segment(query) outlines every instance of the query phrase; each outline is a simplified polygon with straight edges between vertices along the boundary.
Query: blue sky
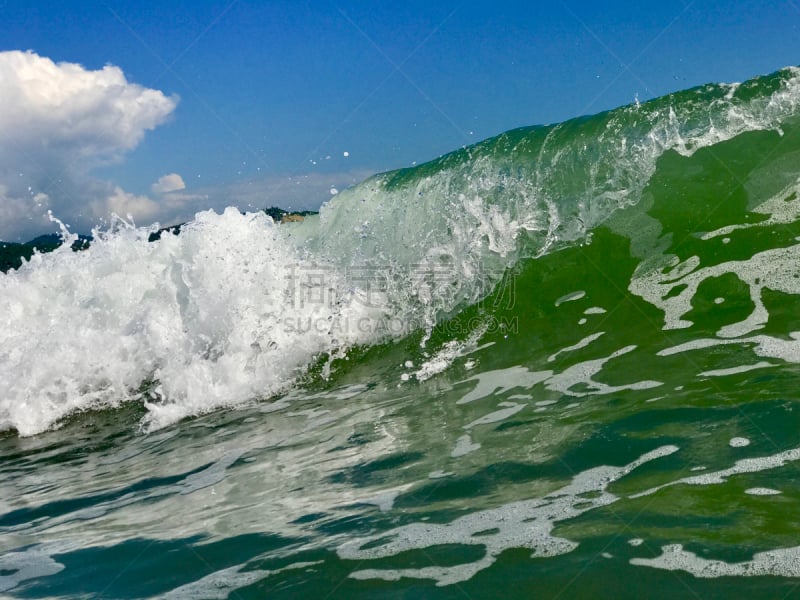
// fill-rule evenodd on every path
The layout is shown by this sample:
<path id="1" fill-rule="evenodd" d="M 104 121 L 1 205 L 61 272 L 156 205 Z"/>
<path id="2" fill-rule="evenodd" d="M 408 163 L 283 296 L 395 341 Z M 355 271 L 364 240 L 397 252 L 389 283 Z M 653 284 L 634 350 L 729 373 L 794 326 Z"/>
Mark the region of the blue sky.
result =
<path id="1" fill-rule="evenodd" d="M 739 2 L 671 0 L 637 2 L 527 1 L 471 2 L 410 0 L 405 2 L 201 0 L 156 3 L 127 0 L 54 2 L 37 0 L 0 1 L 0 51 L 33 51 L 0 68 L 0 98 L 4 104 L 19 103 L 0 124 L 7 148 L 0 147 L 0 239 L 23 239 L 47 229 L 46 208 L 81 231 L 113 210 L 134 215 L 137 223 L 182 221 L 198 210 L 225 206 L 315 208 L 330 195 L 329 190 L 357 182 L 370 173 L 408 166 L 518 126 L 557 122 L 712 81 L 739 81 L 800 62 L 800 0 Z M 20 89 L 38 76 L 40 87 L 57 78 L 56 88 L 33 96 Z M 65 100 L 74 78 L 85 85 Z M 59 63 L 81 64 L 83 71 L 60 69 Z M 108 64 L 119 70 L 97 75 Z"/>

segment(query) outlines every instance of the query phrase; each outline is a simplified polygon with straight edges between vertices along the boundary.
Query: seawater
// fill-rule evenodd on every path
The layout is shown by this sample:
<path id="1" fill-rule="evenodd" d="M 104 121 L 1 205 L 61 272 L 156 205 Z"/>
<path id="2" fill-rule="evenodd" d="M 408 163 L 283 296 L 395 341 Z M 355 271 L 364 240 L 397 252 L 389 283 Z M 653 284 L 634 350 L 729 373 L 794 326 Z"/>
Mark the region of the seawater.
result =
<path id="1" fill-rule="evenodd" d="M 210 598 L 559 597 L 792 596 L 800 584 L 798 517 L 800 314 L 800 72 L 791 68 L 741 84 L 715 84 L 553 126 L 517 129 L 412 169 L 380 174 L 342 193 L 302 224 L 276 225 L 264 214 L 201 213 L 178 234 L 148 242 L 151 230 L 120 221 L 81 253 L 62 247 L 0 277 L 0 477 L 0 592 L 9 597 Z"/>

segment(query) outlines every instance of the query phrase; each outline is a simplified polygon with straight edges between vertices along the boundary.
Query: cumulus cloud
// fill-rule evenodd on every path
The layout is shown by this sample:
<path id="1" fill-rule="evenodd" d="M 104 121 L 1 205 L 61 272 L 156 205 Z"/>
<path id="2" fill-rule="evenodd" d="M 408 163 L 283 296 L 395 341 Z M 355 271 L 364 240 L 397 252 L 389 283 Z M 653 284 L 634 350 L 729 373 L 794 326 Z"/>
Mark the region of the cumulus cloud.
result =
<path id="1" fill-rule="evenodd" d="M 162 176 L 158 180 L 158 181 L 151 186 L 152 191 L 157 194 L 164 194 L 184 190 L 186 187 L 184 180 L 178 173 L 173 173 Z"/>
<path id="2" fill-rule="evenodd" d="M 9 51 L 0 53 L 0 196 L 0 239 L 12 239 L 40 233 L 48 207 L 62 219 L 74 222 L 75 227 L 84 230 L 111 210 L 147 221 L 158 214 L 158 204 L 148 198 L 127 193 L 114 184 L 93 178 L 90 171 L 97 166 L 120 160 L 124 154 L 137 146 L 146 133 L 165 122 L 177 105 L 177 99 L 128 81 L 120 68 L 108 65 L 98 70 L 89 70 L 78 64 L 53 61 L 32 52 Z"/>
<path id="3" fill-rule="evenodd" d="M 94 160 L 112 159 L 133 148 L 141 141 L 146 130 L 150 130 L 161 124 L 176 106 L 176 99 L 167 97 L 161 92 L 128 82 L 120 68 L 108 65 L 99 70 L 92 71 L 73 63 L 55 63 L 50 59 L 31 52 L 9 51 L 0 53 L 0 98 L 0 130 L 5 140 L 26 149 L 50 148 L 68 146 L 77 151 L 79 156 Z"/>
<path id="4" fill-rule="evenodd" d="M 146 196 L 136 195 L 125 191 L 117 186 L 112 193 L 102 200 L 93 203 L 93 215 L 98 219 L 102 219 L 113 213 L 123 217 L 130 217 L 138 222 L 143 221 L 150 222 L 155 220 L 160 210 L 159 204 Z"/>
<path id="5" fill-rule="evenodd" d="M 167 223 L 183 222 L 191 218 L 197 211 L 208 209 L 208 195 L 203 193 L 185 192 L 186 185 L 181 175 L 174 173 L 170 173 L 159 178 L 151 187 L 151 191 L 157 195 L 160 209 L 158 215 L 162 222 Z"/>

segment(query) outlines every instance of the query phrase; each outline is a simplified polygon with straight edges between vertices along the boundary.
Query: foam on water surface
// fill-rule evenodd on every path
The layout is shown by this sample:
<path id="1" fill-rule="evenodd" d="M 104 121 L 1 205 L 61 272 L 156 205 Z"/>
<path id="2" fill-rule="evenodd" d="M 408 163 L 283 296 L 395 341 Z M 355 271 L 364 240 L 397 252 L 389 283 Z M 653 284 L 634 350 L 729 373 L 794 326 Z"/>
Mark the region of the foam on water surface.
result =
<path id="1" fill-rule="evenodd" d="M 746 223 L 727 226 L 702 235 L 700 239 L 707 240 L 729 234 L 738 230 L 768 227 L 775 225 L 783 225 L 797 221 L 800 217 L 800 179 L 782 190 L 772 197 L 754 208 L 752 212 L 760 214 L 767 215 L 766 219 L 757 223 Z M 730 242 L 730 238 L 725 238 L 729 242 Z"/>
<path id="2" fill-rule="evenodd" d="M 636 498 L 653 494 L 665 488 L 677 485 L 715 485 L 724 484 L 730 477 L 745 474 L 762 472 L 768 470 L 782 467 L 788 463 L 800 460 L 800 448 L 794 448 L 777 453 L 773 455 L 743 459 L 736 462 L 732 467 L 689 477 L 681 478 L 630 496 Z M 748 446 L 750 441 L 743 438 L 733 438 L 731 446 L 736 448 Z"/>
<path id="3" fill-rule="evenodd" d="M 566 395 L 578 397 L 585 397 L 591 395 L 605 395 L 627 390 L 643 390 L 659 387 L 664 384 L 658 381 L 646 380 L 615 386 L 596 381 L 594 378 L 609 361 L 634 351 L 637 347 L 633 345 L 621 348 L 606 357 L 586 361 L 569 366 L 560 373 L 552 376 L 546 383 L 547 389 L 560 392 Z M 585 389 L 580 391 L 572 390 L 578 384 L 584 384 Z"/>
<path id="4" fill-rule="evenodd" d="M 458 438 L 456 446 L 452 451 L 450 455 L 453 458 L 458 458 L 471 453 L 481 448 L 481 444 L 474 442 L 469 434 L 465 434 Z"/>
<path id="5" fill-rule="evenodd" d="M 437 524 L 428 522 L 411 523 L 375 535 L 346 541 L 337 550 L 342 559 L 357 561 L 382 560 L 408 552 L 441 545 L 477 545 L 484 548 L 483 556 L 471 562 L 445 567 L 399 568 L 357 568 L 350 576 L 357 579 L 380 579 L 394 581 L 404 577 L 435 580 L 438 585 L 450 585 L 470 579 L 478 572 L 491 566 L 503 551 L 512 548 L 526 548 L 533 551 L 532 557 L 550 557 L 574 551 L 578 544 L 552 535 L 555 524 L 578 517 L 588 511 L 617 502 L 621 498 L 608 492 L 607 487 L 642 464 L 678 452 L 676 446 L 663 446 L 622 467 L 597 467 L 575 475 L 572 482 L 538 499 L 514 502 L 500 507 L 467 514 L 448 523 Z M 657 568 L 684 569 L 698 576 L 738 575 L 743 576 L 766 575 L 798 576 L 800 572 L 786 565 L 795 559 L 796 547 L 756 554 L 753 561 L 732 564 L 697 558 L 694 554 L 684 552 L 679 544 L 662 548 L 663 556 L 653 559 L 632 558 L 631 564 Z M 733 475 L 758 472 L 782 466 L 788 462 L 800 459 L 797 448 L 769 456 L 740 460 L 731 468 L 677 480 L 630 496 L 634 498 L 651 495 L 666 487 L 682 484 L 699 485 L 721 484 Z M 781 492 L 766 488 L 749 488 L 746 493 L 753 495 L 774 495 Z M 643 538 L 632 538 L 628 542 L 633 548 L 644 544 Z"/>
<path id="6" fill-rule="evenodd" d="M 463 341 L 453 340 L 447 342 L 420 366 L 420 368 L 413 374 L 418 381 L 424 381 L 435 375 L 444 371 L 458 358 L 475 350 L 478 341 L 487 329 L 487 325 L 480 325 L 471 333 L 467 339 Z"/>
<path id="7" fill-rule="evenodd" d="M 565 303 L 572 302 L 584 298 L 587 292 L 580 290 L 563 296 L 559 298 L 555 301 L 555 306 L 558 307 Z"/>
<path id="8" fill-rule="evenodd" d="M 800 295 L 800 244 L 785 248 L 776 248 L 757 253 L 747 260 L 731 261 L 707 267 L 701 269 L 699 258 L 693 257 L 666 274 L 657 270 L 632 280 L 629 289 L 665 312 L 665 329 L 678 329 L 690 327 L 692 323 L 682 318 L 692 307 L 691 303 L 697 292 L 698 286 L 707 279 L 719 277 L 726 274 L 734 274 L 749 286 L 751 299 L 755 307 L 747 318 L 739 322 L 723 326 L 716 334 L 724 338 L 734 338 L 749 334 L 763 327 L 770 317 L 761 297 L 764 288 L 789 294 Z M 681 290 L 673 294 L 672 290 Z"/>
<path id="9" fill-rule="evenodd" d="M 548 357 L 548 362 L 552 362 L 556 360 L 561 353 L 566 353 L 584 348 L 605 334 L 605 332 L 598 332 L 586 337 L 574 345 L 563 348 L 557 352 Z"/>
<path id="10" fill-rule="evenodd" d="M 800 546 L 773 550 L 756 553 L 751 560 L 737 563 L 730 563 L 720 560 L 702 558 L 693 552 L 685 550 L 681 544 L 671 544 L 661 547 L 662 555 L 655 558 L 635 558 L 630 560 L 631 564 L 667 570 L 680 570 L 685 571 L 699 578 L 714 578 L 731 576 L 748 577 L 768 576 L 789 577 L 800 577 Z"/>
<path id="11" fill-rule="evenodd" d="M 516 502 L 499 507 L 468 514 L 450 522 L 441 524 L 417 522 L 406 525 L 372 536 L 348 540 L 336 550 L 341 558 L 361 562 L 382 559 L 410 551 L 446 544 L 483 546 L 485 554 L 476 561 L 452 566 L 399 569 L 382 568 L 368 569 L 357 568 L 350 576 L 359 579 L 373 579 L 396 580 L 404 577 L 436 580 L 438 586 L 449 585 L 468 580 L 480 571 L 491 566 L 502 552 L 511 548 L 525 548 L 531 550 L 534 557 L 551 557 L 570 552 L 577 547 L 577 543 L 551 535 L 556 523 L 578 517 L 588 511 L 617 502 L 618 497 L 607 492 L 608 485 L 626 475 L 641 465 L 676 452 L 678 448 L 674 446 L 662 446 L 621 467 L 601 466 L 576 474 L 570 483 L 539 499 Z"/>
<path id="12" fill-rule="evenodd" d="M 518 366 L 506 369 L 491 371 L 486 371 L 468 379 L 464 382 L 478 381 L 477 385 L 468 393 L 460 398 L 456 403 L 460 404 L 466 404 L 489 396 L 506 392 L 517 387 L 530 388 L 541 382 L 546 380 L 552 375 L 552 371 L 531 372 L 525 367 Z"/>
<path id="13" fill-rule="evenodd" d="M 733 339 L 703 338 L 697 339 L 681 344 L 663 349 L 657 352 L 657 356 L 669 356 L 685 352 L 729 345 L 752 345 L 753 351 L 759 356 L 766 358 L 772 358 L 781 359 L 790 363 L 800 363 L 800 332 L 789 332 L 788 339 L 783 339 L 765 335 L 760 335 L 749 337 Z"/>
<path id="14" fill-rule="evenodd" d="M 468 393 L 460 398 L 456 403 L 464 404 L 495 395 L 503 394 L 517 387 L 530 389 L 542 383 L 544 389 L 575 397 L 584 397 L 592 395 L 607 395 L 626 390 L 644 390 L 659 387 L 664 383 L 657 381 L 645 380 L 614 386 L 603 383 L 594 379 L 610 361 L 635 350 L 637 346 L 631 345 L 622 348 L 605 357 L 580 362 L 566 367 L 559 373 L 550 370 L 542 371 L 532 371 L 520 366 L 494 371 L 486 371 L 468 379 L 462 383 L 478 380 L 477 385 Z M 586 347 L 604 334 L 600 333 L 589 336 L 571 348 L 566 348 L 553 356 L 576 349 Z M 576 386 L 582 388 L 580 391 L 574 390 Z"/>
<path id="15" fill-rule="evenodd" d="M 749 488 L 744 492 L 749 495 L 760 496 L 766 496 L 781 495 L 782 491 L 770 488 L 757 487 L 755 488 Z"/>
<path id="16" fill-rule="evenodd" d="M 670 261 L 667 267 L 640 273 L 631 280 L 629 290 L 664 311 L 664 330 L 689 328 L 694 324 L 682 317 L 691 311 L 700 285 L 709 280 L 733 275 L 747 286 L 753 309 L 745 319 L 722 326 L 716 334 L 721 338 L 738 338 L 764 328 L 770 316 L 763 299 L 765 290 L 800 296 L 800 244 L 782 246 L 755 252 L 745 259 L 725 261 L 703 267 L 701 258 L 696 255 L 681 260 L 676 256 L 665 256 L 663 260 Z M 701 240 L 712 241 L 720 235 L 742 230 L 759 229 L 763 230 L 796 222 L 800 216 L 800 184 L 796 181 L 787 188 L 780 190 L 753 209 L 755 213 L 766 215 L 767 219 L 731 226 L 700 236 Z M 725 298 L 718 297 L 713 301 L 718 305 L 725 302 Z"/>
<path id="17" fill-rule="evenodd" d="M 62 571 L 65 567 L 51 556 L 66 549 L 63 545 L 52 545 L 48 546 L 38 545 L 19 552 L 8 552 L 0 556 L 0 592 L 12 590 L 24 582 L 33 579 L 54 575 Z"/>
<path id="18" fill-rule="evenodd" d="M 502 408 L 477 419 L 464 426 L 465 429 L 470 429 L 476 426 L 496 423 L 504 420 L 516 414 L 525 408 L 526 404 L 520 404 L 509 402 L 501 402 L 498 406 Z"/>
<path id="19" fill-rule="evenodd" d="M 742 365 L 735 367 L 705 371 L 698 374 L 698 376 L 705 377 L 722 377 L 751 371 L 776 366 L 771 363 L 762 361 L 751 365 Z"/>
<path id="20" fill-rule="evenodd" d="M 274 570 L 256 569 L 245 569 L 242 565 L 216 571 L 196 581 L 176 588 L 165 594 L 157 596 L 158 600 L 192 600 L 198 598 L 203 598 L 211 600 L 223 600 L 230 597 L 238 589 L 245 588 L 257 582 L 286 571 L 307 569 L 320 563 L 322 561 L 310 561 L 290 564 Z"/>

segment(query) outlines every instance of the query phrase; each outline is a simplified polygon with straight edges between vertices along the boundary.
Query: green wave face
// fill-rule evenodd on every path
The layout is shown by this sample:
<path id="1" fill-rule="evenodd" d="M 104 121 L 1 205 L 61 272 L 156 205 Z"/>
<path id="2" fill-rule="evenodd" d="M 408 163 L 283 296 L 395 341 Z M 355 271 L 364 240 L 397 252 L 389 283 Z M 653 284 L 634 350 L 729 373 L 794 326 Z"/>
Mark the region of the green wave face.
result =
<path id="1" fill-rule="evenodd" d="M 687 159 L 702 150 L 753 131 L 770 131 L 780 136 L 797 116 L 800 95 L 800 71 L 791 68 L 741 84 L 704 86 L 616 110 L 555 125 L 517 129 L 447 155 L 421 166 L 378 175 L 344 192 L 322 208 L 318 230 L 304 234 L 313 255 L 340 265 L 369 264 L 398 271 L 403 282 L 396 291 L 407 308 L 413 303 L 414 290 L 408 284 L 410 268 L 444 262 L 452 266 L 453 280 L 447 284 L 458 291 L 423 309 L 429 324 L 488 294 L 507 266 L 588 240 L 594 229 L 620 210 L 648 201 L 654 191 L 645 192 L 653 177 L 668 186 L 656 171 L 662 157 L 678 155 Z M 702 211 L 699 198 L 675 196 L 670 202 L 688 204 L 686 211 Z M 630 230 L 635 246 L 651 243 Z"/>
<path id="2" fill-rule="evenodd" d="M 490 294 L 437 324 L 423 349 L 408 343 L 370 351 L 354 365 L 338 364 L 342 383 L 362 382 L 372 369 L 400 384 L 371 392 L 380 403 L 407 393 L 418 400 L 401 404 L 391 421 L 406 426 L 401 451 L 420 456 L 394 484 L 411 486 L 395 503 L 420 517 L 343 543 L 337 554 L 355 568 L 352 578 L 365 581 L 426 580 L 480 592 L 489 580 L 502 587 L 502 573 L 515 568 L 508 550 L 526 548 L 533 559 L 578 554 L 571 561 L 623 561 L 595 569 L 575 589 L 599 591 L 608 571 L 634 578 L 656 595 L 668 589 L 663 570 L 682 571 L 688 589 L 703 595 L 747 588 L 760 595 L 791 587 L 800 575 L 794 525 L 787 527 L 788 504 L 800 491 L 796 483 L 798 377 L 800 373 L 800 134 L 793 69 L 737 86 L 708 86 L 554 127 L 516 130 L 415 169 L 379 176 L 351 194 L 373 190 L 389 210 L 415 212 L 400 199 L 434 198 L 424 211 L 457 240 L 461 227 L 483 243 L 456 245 L 475 262 L 505 254 L 509 266 Z M 548 596 L 572 584 L 536 560 L 526 564 L 537 573 L 526 589 Z M 412 239 L 426 224 L 406 228 L 398 215 L 390 244 Z M 413 558 L 454 543 L 445 566 Z M 417 477 L 427 472 L 446 481 L 422 485 Z M 503 236 L 509 223 L 517 223 L 516 236 Z M 348 206 L 331 206 L 333 222 Z M 434 507 L 434 524 L 427 523 L 430 497 Z M 475 198 L 477 219 L 464 198 Z M 744 583 L 742 576 L 773 577 Z"/>
<path id="3" fill-rule="evenodd" d="M 520 250 L 524 255 L 537 255 L 581 237 L 617 209 L 637 204 L 662 154 L 671 149 L 684 156 L 752 130 L 780 130 L 784 122 L 796 116 L 800 94 L 800 70 L 788 69 L 741 84 L 704 86 L 593 116 L 579 118 L 557 125 L 516 129 L 420 166 L 378 175 L 343 193 L 323 207 L 319 244 L 348 257 L 370 254 L 404 257 L 409 245 L 418 244 L 424 249 L 446 239 L 459 248 L 482 241 L 487 251 L 508 255 L 515 248 L 513 237 L 525 231 Z M 367 222 L 355 248 L 344 233 Z"/>

